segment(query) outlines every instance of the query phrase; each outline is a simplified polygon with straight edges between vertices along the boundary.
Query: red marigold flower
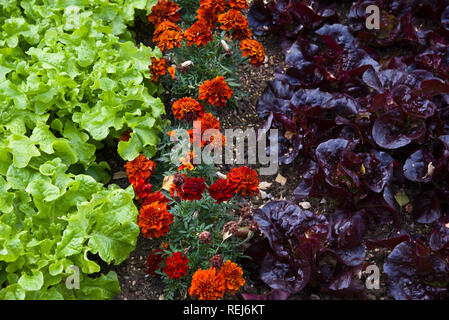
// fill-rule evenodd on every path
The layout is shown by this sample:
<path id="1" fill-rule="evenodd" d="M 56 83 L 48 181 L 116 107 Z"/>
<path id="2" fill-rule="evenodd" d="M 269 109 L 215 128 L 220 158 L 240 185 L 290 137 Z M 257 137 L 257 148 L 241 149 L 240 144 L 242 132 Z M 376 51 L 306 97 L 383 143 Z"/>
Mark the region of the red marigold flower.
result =
<path id="1" fill-rule="evenodd" d="M 227 181 L 235 190 L 236 194 L 240 192 L 242 196 L 246 196 L 247 194 L 251 197 L 259 193 L 259 181 L 258 176 L 256 171 L 245 166 L 237 168 L 231 169 L 227 176 Z"/>
<path id="2" fill-rule="evenodd" d="M 207 101 L 208 103 L 212 105 L 224 107 L 226 105 L 226 101 L 232 96 L 233 92 L 228 85 L 223 77 L 219 76 L 213 79 L 204 81 L 199 88 L 199 95 L 198 99 Z"/>
<path id="3" fill-rule="evenodd" d="M 168 20 L 165 20 L 159 24 L 154 33 L 153 38 L 153 42 L 157 43 L 162 52 L 167 49 L 171 49 L 175 47 L 180 47 L 183 37 L 183 33 L 181 28 Z"/>
<path id="4" fill-rule="evenodd" d="M 246 39 L 240 42 L 240 48 L 244 57 L 249 57 L 251 61 L 252 64 L 258 67 L 262 65 L 264 61 L 265 57 L 265 53 L 264 48 L 259 42 L 255 40 Z"/>
<path id="5" fill-rule="evenodd" d="M 235 192 L 235 191 L 231 185 L 224 179 L 218 179 L 214 184 L 210 185 L 209 189 L 209 193 L 212 198 L 216 200 L 217 203 L 220 203 L 224 201 L 228 201 L 234 196 Z"/>
<path id="6" fill-rule="evenodd" d="M 239 289 L 239 288 L 245 284 L 245 281 L 242 276 L 243 276 L 243 272 L 241 268 L 235 263 L 234 263 L 229 260 L 227 260 L 224 265 L 220 268 L 219 272 L 224 274 L 225 280 L 226 293 L 227 292 L 233 294 L 235 294 Z"/>
<path id="7" fill-rule="evenodd" d="M 189 261 L 186 256 L 182 255 L 182 253 L 180 252 L 174 252 L 173 251 L 172 256 L 166 258 L 165 265 L 165 266 L 162 270 L 167 274 L 170 279 L 177 279 L 183 276 L 187 275 L 187 272 L 189 268 L 188 263 Z"/>
<path id="8" fill-rule="evenodd" d="M 142 154 L 136 158 L 132 161 L 127 162 L 125 165 L 127 175 L 130 182 L 134 187 L 138 186 L 141 187 L 147 183 L 147 179 L 150 177 L 153 172 L 156 165 L 154 162 L 148 159 Z"/>
<path id="9" fill-rule="evenodd" d="M 240 41 L 251 38 L 252 36 L 251 30 L 250 30 L 248 26 L 240 28 L 235 28 L 232 33 L 232 39 L 236 39 Z"/>
<path id="10" fill-rule="evenodd" d="M 213 38 L 209 24 L 204 20 L 198 20 L 189 28 L 184 32 L 184 37 L 187 41 L 188 46 L 195 44 L 198 46 L 205 46 L 208 42 L 213 40 Z"/>
<path id="11" fill-rule="evenodd" d="M 159 0 L 157 4 L 152 7 L 150 15 L 147 16 L 148 21 L 153 24 L 157 26 L 166 19 L 172 22 L 176 22 L 180 19 L 179 8 L 177 4 L 173 2 L 166 0 Z"/>
<path id="12" fill-rule="evenodd" d="M 168 71 L 171 76 L 172 80 L 175 79 L 176 75 L 176 67 L 172 65 L 172 67 L 171 65 L 168 69 Z"/>
<path id="13" fill-rule="evenodd" d="M 162 192 L 161 191 L 157 191 L 157 192 L 149 194 L 145 197 L 140 198 L 142 206 L 143 205 L 148 204 L 153 202 L 157 202 L 166 203 L 170 202 L 170 200 L 166 198 Z"/>
<path id="14" fill-rule="evenodd" d="M 185 119 L 196 118 L 203 110 L 204 106 L 199 102 L 192 98 L 188 97 L 184 97 L 179 99 L 173 103 L 172 107 L 172 111 L 175 117 L 180 120 L 182 119 L 187 120 Z"/>
<path id="15" fill-rule="evenodd" d="M 152 195 L 152 184 L 147 182 L 142 184 L 133 185 L 133 188 L 135 192 L 136 197 L 140 200 L 140 199 L 144 199 L 150 196 L 151 193 Z"/>
<path id="16" fill-rule="evenodd" d="M 142 206 L 138 218 L 138 225 L 140 228 L 142 235 L 147 238 L 158 238 L 167 234 L 169 230 L 169 224 L 173 223 L 173 215 L 167 211 L 166 204 L 161 202 L 155 201 L 157 202 L 148 203 Z"/>
<path id="17" fill-rule="evenodd" d="M 226 288 L 225 283 L 225 277 L 223 273 L 219 272 L 214 268 L 210 268 L 206 270 L 199 269 L 193 274 L 191 286 L 189 289 L 189 294 L 198 298 L 201 300 L 216 300 L 223 297 Z"/>
<path id="18" fill-rule="evenodd" d="M 192 201 L 195 200 L 199 200 L 202 198 L 202 194 L 206 188 L 205 182 L 205 178 L 203 177 L 199 178 L 195 177 L 187 177 L 184 184 L 182 188 L 182 192 L 181 197 L 184 200 L 188 200 Z"/>
<path id="19" fill-rule="evenodd" d="M 229 7 L 233 9 L 240 10 L 246 9 L 248 8 L 248 4 L 246 0 L 229 0 L 228 3 Z"/>
<path id="20" fill-rule="evenodd" d="M 154 272 L 160 269 L 160 268 L 164 258 L 163 250 L 159 249 L 155 249 L 148 257 L 146 263 L 146 273 L 151 275 L 155 277 L 159 277 L 160 276 Z"/>
<path id="21" fill-rule="evenodd" d="M 157 59 L 153 57 L 151 57 L 151 65 L 149 66 L 151 77 L 151 81 L 156 82 L 159 80 L 159 76 L 161 75 L 165 75 L 166 74 L 167 64 L 166 60 L 163 58 Z"/>

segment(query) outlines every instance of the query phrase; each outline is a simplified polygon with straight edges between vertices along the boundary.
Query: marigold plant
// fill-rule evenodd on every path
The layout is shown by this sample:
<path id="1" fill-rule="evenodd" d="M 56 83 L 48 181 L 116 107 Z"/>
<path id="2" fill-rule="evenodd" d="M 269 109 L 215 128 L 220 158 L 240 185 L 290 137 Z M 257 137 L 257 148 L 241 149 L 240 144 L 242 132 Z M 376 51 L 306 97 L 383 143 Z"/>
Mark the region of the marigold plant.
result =
<path id="1" fill-rule="evenodd" d="M 245 166 L 240 167 L 231 169 L 227 176 L 227 182 L 235 189 L 235 193 L 239 193 L 243 196 L 249 195 L 251 197 L 257 195 L 259 192 L 259 181 L 258 176 L 256 171 Z"/>
<path id="2" fill-rule="evenodd" d="M 125 165 L 127 175 L 130 182 L 134 187 L 143 185 L 147 183 L 147 179 L 151 176 L 156 166 L 155 162 L 151 161 L 141 154 L 132 161 L 127 162 Z"/>
<path id="3" fill-rule="evenodd" d="M 213 40 L 213 38 L 209 24 L 204 20 L 198 20 L 190 27 L 184 32 L 184 37 L 187 41 L 187 45 L 190 46 L 194 44 L 198 46 L 205 46 L 208 42 Z"/>
<path id="4" fill-rule="evenodd" d="M 202 83 L 199 88 L 199 99 L 207 101 L 209 104 L 222 107 L 226 106 L 226 101 L 232 96 L 233 92 L 228 85 L 223 77 L 219 76 L 211 80 L 207 80 Z"/>
<path id="5" fill-rule="evenodd" d="M 189 261 L 186 256 L 185 256 L 180 252 L 173 252 L 171 256 L 166 258 L 165 265 L 162 270 L 171 279 L 178 279 L 183 276 L 186 276 L 189 269 L 188 263 Z"/>
<path id="6" fill-rule="evenodd" d="M 245 284 L 245 280 L 243 278 L 243 272 L 241 268 L 235 263 L 234 263 L 229 260 L 228 259 L 220 269 L 219 272 L 224 274 L 225 282 L 226 292 L 233 294 L 235 294 L 240 288 L 242 286 Z"/>
<path id="7" fill-rule="evenodd" d="M 138 218 L 138 225 L 140 228 L 142 235 L 147 238 L 158 238 L 167 234 L 169 230 L 169 226 L 173 221 L 173 215 L 167 211 L 167 204 L 157 201 L 156 202 L 148 203 L 142 206 Z"/>
<path id="8" fill-rule="evenodd" d="M 214 184 L 210 185 L 208 190 L 211 197 L 216 200 L 217 203 L 220 203 L 224 201 L 229 201 L 234 196 L 235 192 L 234 188 L 224 179 L 218 179 Z"/>
<path id="9" fill-rule="evenodd" d="M 171 1 L 167 0 L 159 0 L 157 4 L 152 7 L 150 15 L 147 16 L 148 21 L 156 26 L 157 26 L 165 20 L 171 21 L 172 22 L 176 22 L 180 20 L 179 8 L 177 4 Z"/>
<path id="10" fill-rule="evenodd" d="M 189 289 L 189 294 L 201 300 L 216 300 L 222 298 L 225 292 L 226 288 L 225 283 L 225 277 L 223 273 L 217 271 L 215 268 L 211 267 L 211 268 L 205 270 L 199 269 L 193 274 L 191 285 Z"/>
<path id="11" fill-rule="evenodd" d="M 246 39 L 240 42 L 240 48 L 244 57 L 249 57 L 251 61 L 252 64 L 258 67 L 262 65 L 265 59 L 265 53 L 264 48 L 258 41 L 249 39 Z"/>
<path id="12" fill-rule="evenodd" d="M 181 120 L 183 119 L 187 121 L 195 119 L 203 110 L 204 106 L 199 102 L 192 98 L 188 97 L 183 98 L 179 99 L 173 103 L 172 108 L 173 115 L 178 119 Z"/>

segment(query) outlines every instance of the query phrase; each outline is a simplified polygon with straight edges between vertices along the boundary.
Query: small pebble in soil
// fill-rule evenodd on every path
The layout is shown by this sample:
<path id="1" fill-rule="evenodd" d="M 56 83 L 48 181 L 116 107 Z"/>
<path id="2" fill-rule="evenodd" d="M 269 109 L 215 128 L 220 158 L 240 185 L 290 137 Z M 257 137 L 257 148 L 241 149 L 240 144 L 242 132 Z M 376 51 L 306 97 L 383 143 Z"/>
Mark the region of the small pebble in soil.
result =
<path id="1" fill-rule="evenodd" d="M 311 294 L 310 299 L 313 300 L 320 300 L 320 297 L 319 296 L 315 294 Z"/>

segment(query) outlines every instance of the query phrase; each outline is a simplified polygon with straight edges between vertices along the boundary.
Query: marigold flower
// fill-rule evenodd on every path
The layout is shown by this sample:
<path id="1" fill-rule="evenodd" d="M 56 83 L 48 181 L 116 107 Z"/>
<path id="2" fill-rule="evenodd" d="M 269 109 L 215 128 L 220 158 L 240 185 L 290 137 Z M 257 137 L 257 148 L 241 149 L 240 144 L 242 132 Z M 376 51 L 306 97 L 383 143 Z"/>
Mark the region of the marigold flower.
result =
<path id="1" fill-rule="evenodd" d="M 227 292 L 233 294 L 235 294 L 239 289 L 239 288 L 245 284 L 245 281 L 242 276 L 243 276 L 243 272 L 241 268 L 235 263 L 234 263 L 229 260 L 228 259 L 220 269 L 219 272 L 224 274 L 225 280 L 226 293 Z"/>
<path id="2" fill-rule="evenodd" d="M 206 80 L 200 85 L 199 90 L 199 95 L 198 99 L 207 101 L 208 103 L 212 105 L 224 107 L 226 105 L 226 101 L 232 96 L 233 92 L 228 85 L 223 77 L 218 76 L 211 80 Z"/>
<path id="3" fill-rule="evenodd" d="M 119 138 L 119 141 L 129 141 L 129 140 L 131 137 L 132 130 L 128 129 L 129 130 L 124 131 Z"/>
<path id="4" fill-rule="evenodd" d="M 237 168 L 231 169 L 227 176 L 227 181 L 235 190 L 236 195 L 240 191 L 242 196 L 248 195 L 251 197 L 259 193 L 259 181 L 258 176 L 256 171 L 245 166 Z"/>
<path id="5" fill-rule="evenodd" d="M 184 37 L 187 41 L 188 46 L 195 44 L 198 46 L 205 46 L 208 42 L 213 40 L 213 38 L 209 24 L 204 20 L 198 20 L 189 28 L 184 32 Z"/>
<path id="6" fill-rule="evenodd" d="M 234 196 L 235 192 L 234 188 L 224 179 L 219 179 L 213 184 L 209 186 L 209 193 L 212 198 L 216 200 L 217 203 L 220 203 L 224 201 L 228 201 Z"/>
<path id="7" fill-rule="evenodd" d="M 158 25 L 165 20 L 168 20 L 172 22 L 176 22 L 180 19 L 179 8 L 177 4 L 171 1 L 167 0 L 159 0 L 157 4 L 152 7 L 150 15 L 147 16 L 148 21 L 153 24 L 157 26 Z"/>
<path id="8" fill-rule="evenodd" d="M 195 177 L 187 177 L 184 184 L 182 188 L 182 192 L 181 197 L 184 200 L 189 200 L 191 201 L 196 200 L 200 200 L 202 197 L 202 193 L 205 191 L 206 187 L 205 183 L 205 178 L 203 177 L 199 178 Z"/>
<path id="9" fill-rule="evenodd" d="M 165 196 L 161 191 L 157 191 L 157 192 L 149 194 L 145 197 L 142 197 L 141 200 L 141 204 L 143 205 L 148 204 L 154 202 L 156 202 L 167 203 L 171 201 L 167 198 Z"/>
<path id="10" fill-rule="evenodd" d="M 164 20 L 163 22 L 159 24 L 154 33 L 153 38 L 153 42 L 157 43 L 162 52 L 167 49 L 171 49 L 175 47 L 180 47 L 183 37 L 183 33 L 181 28 L 168 20 Z"/>
<path id="11" fill-rule="evenodd" d="M 201 300 L 216 300 L 223 297 L 226 288 L 225 283 L 225 278 L 224 273 L 219 272 L 214 268 L 210 268 L 206 270 L 199 269 L 193 274 L 191 286 L 189 289 L 189 294 L 198 298 Z"/>
<path id="12" fill-rule="evenodd" d="M 148 159 L 142 154 L 136 158 L 132 161 L 127 162 L 125 165 L 127 175 L 130 182 L 133 186 L 141 186 L 147 183 L 147 179 L 150 177 L 153 172 L 156 165 L 154 162 Z"/>
<path id="13" fill-rule="evenodd" d="M 220 13 L 226 10 L 226 1 L 224 0 L 201 0 L 200 3 L 200 8 L 203 8 L 207 10 L 214 10 L 215 13 Z"/>
<path id="14" fill-rule="evenodd" d="M 136 197 L 140 200 L 142 200 L 149 197 L 150 194 L 152 194 L 152 186 L 154 186 L 150 183 L 146 182 L 141 184 L 133 185 L 133 187 Z"/>
<path id="15" fill-rule="evenodd" d="M 172 198 L 176 198 L 177 197 L 181 198 L 182 192 L 182 188 L 187 178 L 188 177 L 184 174 L 178 173 L 174 175 L 174 176 L 172 184 L 170 187 L 170 194 Z M 179 200 L 174 199 L 177 201 Z"/>
<path id="16" fill-rule="evenodd" d="M 264 48 L 259 42 L 255 40 L 246 39 L 240 42 L 240 48 L 244 57 L 249 57 L 251 61 L 252 64 L 258 67 L 262 65 L 264 61 L 265 57 L 265 53 Z"/>
<path id="17" fill-rule="evenodd" d="M 186 170 L 193 170 L 194 168 L 193 163 L 192 165 L 194 155 L 193 151 L 188 151 L 185 155 L 185 156 L 180 158 L 181 163 L 181 167 L 180 165 L 177 170 L 180 171 L 185 169 Z"/>
<path id="18" fill-rule="evenodd" d="M 204 106 L 199 102 L 192 98 L 188 97 L 184 97 L 179 99 L 173 103 L 172 107 L 172 111 L 174 115 L 178 120 L 182 120 L 183 119 L 187 121 L 186 119 L 190 119 L 195 118 L 203 111 Z"/>
<path id="19" fill-rule="evenodd" d="M 146 273 L 151 275 L 155 277 L 159 277 L 160 276 L 154 272 L 160 269 L 162 262 L 164 258 L 163 250 L 159 249 L 155 249 L 148 257 L 146 263 Z"/>
<path id="20" fill-rule="evenodd" d="M 228 6 L 233 9 L 240 10 L 246 9 L 248 8 L 248 4 L 246 0 L 229 0 L 228 2 Z"/>
<path id="21" fill-rule="evenodd" d="M 163 58 L 157 59 L 153 57 L 151 57 L 151 65 L 149 66 L 151 77 L 151 81 L 156 82 L 159 80 L 159 76 L 161 75 L 165 75 L 166 74 L 167 64 L 166 60 Z"/>
<path id="22" fill-rule="evenodd" d="M 231 9 L 224 13 L 219 15 L 218 17 L 218 21 L 221 25 L 220 28 L 224 30 L 228 31 L 235 28 L 240 29 L 245 27 L 248 26 L 248 22 L 246 18 L 243 16 L 241 12 L 237 10 Z"/>
<path id="23" fill-rule="evenodd" d="M 235 28 L 232 33 L 232 39 L 236 39 L 240 41 L 247 39 L 249 39 L 253 36 L 252 35 L 251 31 L 248 26 L 240 28 Z"/>
<path id="24" fill-rule="evenodd" d="M 173 215 L 167 211 L 166 204 L 158 201 L 150 203 L 148 203 L 142 206 L 138 218 L 138 225 L 140 228 L 142 235 L 147 238 L 158 238 L 167 234 L 169 230 L 169 226 L 173 221 Z"/>
<path id="25" fill-rule="evenodd" d="M 204 9 L 206 8 L 200 6 L 197 10 L 197 14 L 195 18 L 200 21 L 204 21 L 210 28 L 213 28 L 217 22 L 217 17 L 216 13 L 214 9 Z"/>
<path id="26" fill-rule="evenodd" d="M 174 66 L 170 66 L 168 69 L 168 71 L 171 76 L 172 80 L 175 79 L 176 73 L 176 67 Z"/>
<path id="27" fill-rule="evenodd" d="M 173 252 L 171 256 L 166 258 L 165 265 L 163 269 L 162 270 L 167 274 L 170 279 L 177 279 L 183 276 L 187 275 L 187 272 L 189 268 L 188 263 L 189 261 L 186 256 L 182 255 L 182 253 L 180 252 Z"/>

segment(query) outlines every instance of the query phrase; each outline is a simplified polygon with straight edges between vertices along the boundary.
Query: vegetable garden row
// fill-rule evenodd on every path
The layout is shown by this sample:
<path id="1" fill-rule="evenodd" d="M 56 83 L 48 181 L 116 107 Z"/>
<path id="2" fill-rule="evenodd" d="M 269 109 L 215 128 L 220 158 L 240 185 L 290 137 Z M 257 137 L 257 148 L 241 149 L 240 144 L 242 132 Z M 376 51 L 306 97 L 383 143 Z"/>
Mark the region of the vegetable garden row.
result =
<path id="1" fill-rule="evenodd" d="M 445 299 L 449 282 L 449 124 L 449 1 L 365 0 L 336 2 L 321 0 L 173 0 L 94 0 L 0 0 L 0 299 L 112 299 L 120 293 L 119 279 L 110 266 L 122 264 L 136 248 L 138 236 L 153 242 L 144 267 L 149 277 L 159 278 L 164 286 L 163 299 L 291 299 L 306 290 L 334 298 L 366 298 L 369 290 L 359 275 L 369 264 L 368 253 L 381 248 L 389 254 L 380 264 L 382 285 L 393 299 Z M 224 136 L 219 114 L 231 114 L 246 93 L 238 75 L 244 63 L 260 69 L 267 60 L 260 38 L 275 34 L 280 37 L 286 66 L 277 68 L 273 79 L 264 84 L 256 108 L 265 130 L 278 129 L 279 165 L 294 168 L 301 180 L 293 193 L 266 202 L 253 210 L 250 204 L 265 188 L 255 166 L 237 165 L 229 167 L 195 162 L 196 152 L 233 144 Z M 114 149 L 130 184 L 125 189 L 111 182 L 111 164 L 104 151 Z M 369 5 L 381 8 L 380 30 L 368 30 L 365 25 Z M 298 203 L 322 198 L 332 206 L 324 213 Z M 248 281 L 259 286 L 256 294 L 245 291 Z M 204 133 L 213 129 L 215 134 L 207 139 Z M 171 158 L 174 152 L 181 158 L 178 163 Z M 194 134 L 199 122 L 201 137 Z"/>

